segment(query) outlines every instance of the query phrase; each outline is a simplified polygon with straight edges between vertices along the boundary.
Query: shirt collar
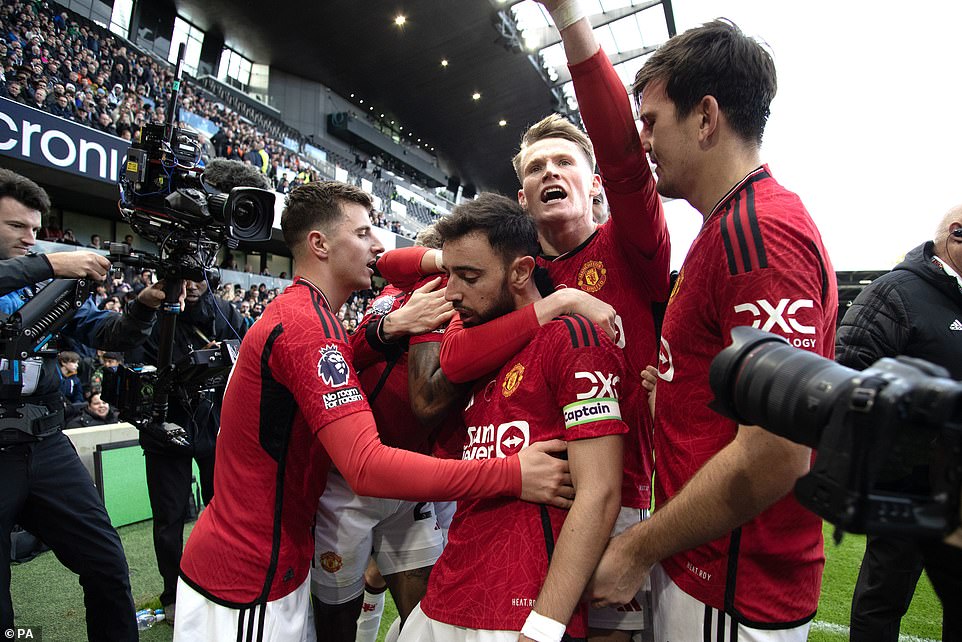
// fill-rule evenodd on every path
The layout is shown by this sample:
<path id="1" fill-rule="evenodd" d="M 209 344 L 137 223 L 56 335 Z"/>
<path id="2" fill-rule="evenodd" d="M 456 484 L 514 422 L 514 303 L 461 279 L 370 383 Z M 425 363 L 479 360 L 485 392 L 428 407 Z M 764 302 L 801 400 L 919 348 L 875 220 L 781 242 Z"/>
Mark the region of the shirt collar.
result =
<path id="1" fill-rule="evenodd" d="M 956 280 L 962 292 L 962 277 L 957 273 L 945 262 L 937 256 L 933 255 L 932 258 L 932 262 L 943 270 L 948 275 Z"/>

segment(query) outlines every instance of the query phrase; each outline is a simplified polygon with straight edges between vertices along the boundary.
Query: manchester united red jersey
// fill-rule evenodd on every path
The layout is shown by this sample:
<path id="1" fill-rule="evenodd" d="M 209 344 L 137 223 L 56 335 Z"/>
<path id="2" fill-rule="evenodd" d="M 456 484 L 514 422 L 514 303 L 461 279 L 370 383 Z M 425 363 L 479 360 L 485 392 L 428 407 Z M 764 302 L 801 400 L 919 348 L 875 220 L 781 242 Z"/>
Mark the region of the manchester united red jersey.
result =
<path id="1" fill-rule="evenodd" d="M 778 185 L 764 165 L 751 173 L 724 198 L 706 220 L 683 265 L 667 308 L 660 349 L 655 432 L 656 472 L 656 507 L 668 501 L 710 458 L 734 439 L 738 425 L 707 408 L 713 397 L 709 384 L 710 361 L 731 341 L 730 329 L 744 324 L 782 335 L 793 345 L 832 359 L 838 300 L 834 271 L 815 225 L 797 196 Z M 682 590 L 704 603 L 726 611 L 742 623 L 792 626 L 813 617 L 817 605 L 823 564 L 821 521 L 789 495 L 727 536 L 662 561 L 665 570 Z"/>
<path id="2" fill-rule="evenodd" d="M 345 416 L 370 409 L 351 366 L 352 355 L 345 331 L 327 307 L 319 290 L 300 278 L 267 307 L 262 317 L 248 330 L 225 393 L 216 457 L 214 498 L 201 515 L 187 542 L 181 565 L 184 580 L 212 601 L 237 608 L 283 597 L 299 586 L 307 576 L 314 546 L 310 529 L 331 461 L 314 434 L 330 423 Z"/>
<path id="3" fill-rule="evenodd" d="M 621 421 L 621 409 L 637 401 L 637 394 L 629 398 L 623 355 L 595 326 L 582 317 L 563 317 L 544 326 L 526 348 L 509 360 L 493 379 L 488 377 L 477 382 L 463 414 L 468 437 L 462 451 L 465 459 L 503 458 L 519 451 L 530 443 L 559 438 L 569 441 L 627 432 L 627 426 Z M 520 630 L 538 595 L 548 569 L 548 551 L 559 535 L 566 511 L 512 499 L 500 499 L 460 502 L 450 530 L 448 545 L 434 569 L 421 608 L 429 618 L 457 626 L 490 630 Z M 578 608 L 569 623 L 569 634 L 584 637 L 584 611 Z M 550 536 L 542 521 L 542 510 L 550 522 Z"/>
<path id="4" fill-rule="evenodd" d="M 351 338 L 351 343 L 355 350 L 355 360 L 362 389 L 368 398 L 374 415 L 381 441 L 386 445 L 417 452 L 440 454 L 435 447 L 438 433 L 464 432 L 457 412 L 450 413 L 450 420 L 445 420 L 442 426 L 432 429 L 424 428 L 412 410 L 409 391 L 408 350 L 398 346 L 394 354 L 387 355 L 376 353 L 367 339 L 370 325 L 380 323 L 384 316 L 402 307 L 407 301 L 410 294 L 388 284 L 371 304 Z M 411 337 L 406 340 L 410 346 L 426 343 L 440 343 L 444 333 L 444 326 L 435 330 Z M 416 289 L 437 276 L 433 275 L 420 280 L 412 289 Z"/>
<path id="5" fill-rule="evenodd" d="M 593 57 L 570 67 L 582 117 L 593 144 L 611 215 L 610 220 L 579 247 L 559 257 L 539 261 L 548 271 L 554 283 L 561 286 L 578 288 L 592 294 L 615 308 L 620 332 L 617 343 L 624 349 L 631 376 L 638 378 L 647 365 L 654 363 L 657 350 L 656 308 L 664 303 L 668 297 L 670 244 L 662 206 L 632 115 L 625 89 L 605 53 L 600 50 Z M 652 463 L 651 418 L 647 412 L 641 412 L 626 439 L 622 502 L 624 506 L 647 509 L 650 504 Z"/>

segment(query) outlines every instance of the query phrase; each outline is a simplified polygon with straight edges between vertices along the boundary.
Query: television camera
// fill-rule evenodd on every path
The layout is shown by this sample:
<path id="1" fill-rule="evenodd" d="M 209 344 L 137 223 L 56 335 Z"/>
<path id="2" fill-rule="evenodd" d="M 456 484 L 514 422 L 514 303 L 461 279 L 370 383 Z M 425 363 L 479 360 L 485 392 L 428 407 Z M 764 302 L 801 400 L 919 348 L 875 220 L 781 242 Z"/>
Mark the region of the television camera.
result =
<path id="1" fill-rule="evenodd" d="M 252 187 L 238 187 L 225 191 L 205 179 L 199 139 L 196 133 L 174 125 L 182 79 L 184 45 L 180 45 L 170 99 L 167 110 L 168 123 L 144 125 L 140 141 L 129 148 L 120 182 L 120 213 L 139 236 L 158 245 L 158 255 L 134 251 L 124 244 L 111 244 L 109 257 L 115 264 L 154 269 L 165 284 L 165 302 L 161 307 L 159 360 L 156 371 L 141 367 L 124 367 L 115 375 L 105 376 L 104 397 L 119 408 L 122 418 L 181 445 L 185 444 L 186 433 L 181 428 L 165 422 L 168 395 L 176 390 L 187 392 L 183 379 L 189 371 L 193 383 L 218 381 L 218 372 L 230 368 L 236 355 L 236 343 L 226 342 L 221 351 L 200 351 L 188 356 L 184 362 L 172 363 L 173 344 L 176 316 L 180 311 L 179 297 L 185 280 L 204 282 L 216 287 L 220 276 L 214 265 L 218 251 L 225 245 L 234 249 L 242 242 L 269 241 L 273 227 L 275 194 L 270 191 Z M 197 371 L 205 366 L 211 369 L 204 377 Z"/>

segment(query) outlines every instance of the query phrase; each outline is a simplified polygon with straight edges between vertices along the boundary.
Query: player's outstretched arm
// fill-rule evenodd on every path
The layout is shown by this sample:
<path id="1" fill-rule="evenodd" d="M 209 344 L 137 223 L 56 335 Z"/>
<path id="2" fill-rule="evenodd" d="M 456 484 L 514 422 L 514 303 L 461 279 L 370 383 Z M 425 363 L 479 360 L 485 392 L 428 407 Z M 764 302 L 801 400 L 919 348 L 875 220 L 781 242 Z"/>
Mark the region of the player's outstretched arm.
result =
<path id="1" fill-rule="evenodd" d="M 565 626 L 581 598 L 586 585 L 601 556 L 620 509 L 621 466 L 612 466 L 610 462 L 621 462 L 623 454 L 623 438 L 620 434 L 599 437 L 568 442 L 569 462 L 576 496 L 559 535 L 546 577 L 533 610 L 536 614 Z"/>
<path id="2" fill-rule="evenodd" d="M 481 325 L 465 329 L 457 316 L 449 326 L 442 342 L 440 359 L 443 371 L 451 381 L 459 383 L 472 381 L 502 366 L 526 345 L 540 328 L 562 314 L 581 314 L 600 326 L 612 340 L 617 341 L 618 332 L 615 309 L 610 305 L 580 290 L 573 288 L 561 288 L 540 300 L 523 308 Z"/>
<path id="3" fill-rule="evenodd" d="M 404 248 L 400 248 L 388 251 L 379 257 L 376 266 L 380 275 L 397 288 L 406 291 L 410 290 L 422 278 L 429 275 L 443 272 L 440 251 L 418 246 Z"/>
<path id="4" fill-rule="evenodd" d="M 567 462 L 552 456 L 550 452 L 564 452 L 565 442 L 556 441 L 537 444 L 512 457 L 464 461 L 439 459 L 386 446 L 380 442 L 371 412 L 365 411 L 340 418 L 321 428 L 317 435 L 332 461 L 356 494 L 370 496 L 402 499 L 412 501 L 474 499 L 504 495 L 562 507 L 570 506 L 573 494 Z"/>
<path id="5" fill-rule="evenodd" d="M 641 145 L 628 95 L 610 61 L 600 48 L 587 17 L 583 17 L 578 1 L 572 0 L 539 0 L 549 10 L 560 32 L 584 124 L 592 142 L 614 225 L 620 228 L 616 238 L 646 260 L 656 260 L 654 265 L 647 267 L 657 299 L 667 295 L 668 262 L 670 255 L 669 237 L 663 209 L 645 152 Z"/>
<path id="6" fill-rule="evenodd" d="M 637 524 L 611 540 L 592 579 L 588 595 L 596 606 L 622 605 L 630 601 L 640 588 L 655 563 L 676 553 L 694 548 L 722 536 L 751 519 L 789 493 L 797 479 L 809 471 L 811 450 L 754 426 L 739 426 L 735 439 L 705 464 L 679 493 L 644 522 Z"/>

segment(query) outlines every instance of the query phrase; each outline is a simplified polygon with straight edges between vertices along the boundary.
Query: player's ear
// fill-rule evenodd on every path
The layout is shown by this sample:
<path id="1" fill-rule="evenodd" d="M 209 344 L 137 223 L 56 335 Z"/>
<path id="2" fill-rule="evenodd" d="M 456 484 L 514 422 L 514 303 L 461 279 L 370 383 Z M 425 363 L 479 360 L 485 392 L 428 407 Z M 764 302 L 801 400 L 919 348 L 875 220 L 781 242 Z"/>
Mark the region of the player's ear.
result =
<path id="1" fill-rule="evenodd" d="M 535 266 L 535 261 L 533 257 L 529 256 L 523 256 L 515 259 L 512 263 L 509 276 L 511 284 L 516 287 L 520 288 L 526 286 L 531 279 Z"/>
<path id="2" fill-rule="evenodd" d="M 319 230 L 310 230 L 307 234 L 305 244 L 310 254 L 320 259 L 327 259 L 330 248 L 330 242 L 326 234 Z"/>

